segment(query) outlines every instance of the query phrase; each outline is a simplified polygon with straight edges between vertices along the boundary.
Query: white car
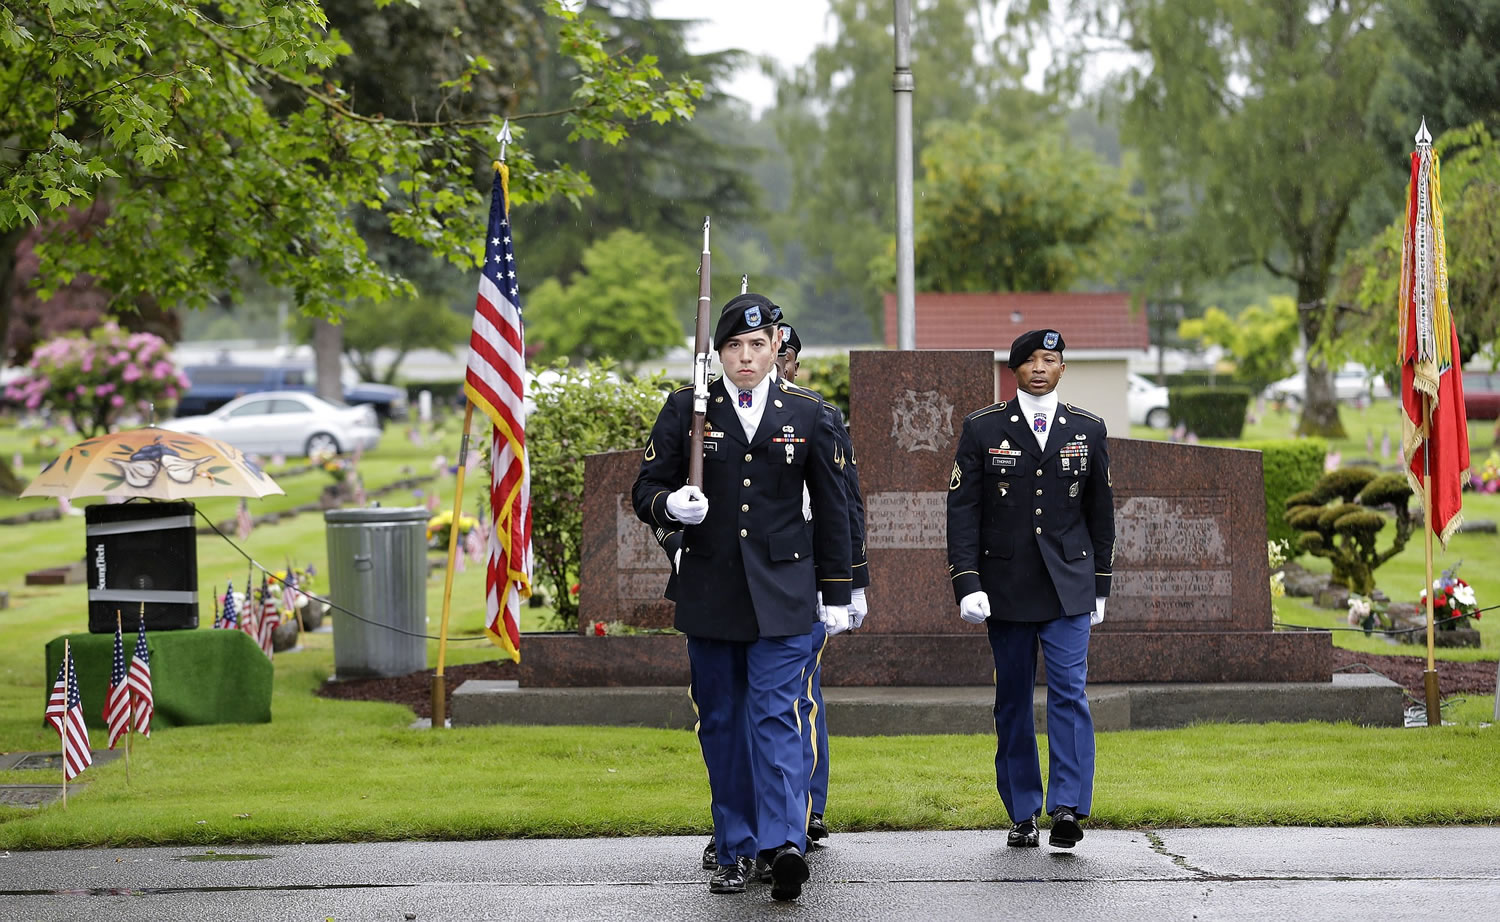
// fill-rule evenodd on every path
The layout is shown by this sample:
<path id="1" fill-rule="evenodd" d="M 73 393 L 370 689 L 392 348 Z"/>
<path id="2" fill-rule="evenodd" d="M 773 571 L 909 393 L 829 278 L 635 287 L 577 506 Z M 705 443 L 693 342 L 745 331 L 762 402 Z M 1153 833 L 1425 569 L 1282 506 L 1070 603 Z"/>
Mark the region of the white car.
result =
<path id="1" fill-rule="evenodd" d="M 1164 429 L 1168 427 L 1170 420 L 1168 409 L 1168 388 L 1154 383 L 1139 374 L 1128 374 L 1127 410 L 1130 423 L 1136 425 L 1146 425 L 1156 429 Z"/>
<path id="2" fill-rule="evenodd" d="M 219 439 L 247 453 L 299 456 L 322 452 L 342 453 L 376 448 L 382 434 L 373 408 L 367 404 L 355 407 L 331 403 L 308 393 L 292 391 L 268 391 L 251 394 L 232 400 L 211 414 L 171 419 L 161 423 L 162 428 Z"/>
<path id="3" fill-rule="evenodd" d="M 1355 363 L 1349 363 L 1335 371 L 1333 383 L 1336 400 L 1343 402 L 1391 397 L 1391 392 L 1381 376 L 1374 374 L 1363 366 Z M 1299 408 L 1306 398 L 1305 372 L 1300 371 L 1294 375 L 1271 384 L 1264 393 L 1266 397 L 1292 409 Z"/>

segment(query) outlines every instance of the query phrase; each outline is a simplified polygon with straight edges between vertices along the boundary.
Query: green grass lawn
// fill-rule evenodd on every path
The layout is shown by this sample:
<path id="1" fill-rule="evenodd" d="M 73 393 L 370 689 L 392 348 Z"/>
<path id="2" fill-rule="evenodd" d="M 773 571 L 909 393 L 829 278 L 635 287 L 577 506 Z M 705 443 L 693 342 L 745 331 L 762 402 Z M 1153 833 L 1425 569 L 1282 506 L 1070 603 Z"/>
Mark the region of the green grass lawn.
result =
<path id="1" fill-rule="evenodd" d="M 411 730 L 412 711 L 399 705 L 321 699 L 312 693 L 333 671 L 331 635 L 305 635 L 301 650 L 276 655 L 271 724 L 167 728 L 135 747 L 127 783 L 124 760 L 88 769 L 67 808 L 0 808 L 0 849 L 137 844 L 207 845 L 228 843 L 701 833 L 709 829 L 707 784 L 694 735 L 683 731 L 566 727 L 482 727 L 440 732 Z M 1452 709 L 1464 725 L 1427 730 L 1364 729 L 1347 725 L 1204 725 L 1184 729 L 1101 734 L 1094 825 L 1122 827 L 1237 824 L 1411 824 L 1500 821 L 1500 760 L 1494 759 L 1496 729 L 1483 727 L 1491 700 L 1474 698 Z M 1007 823 L 993 787 L 993 737 L 979 735 L 836 738 L 829 818 L 836 830 L 1003 827 Z M 78 559 L 83 553 L 83 520 L 66 519 L 0 528 L 0 586 L 11 591 L 11 607 L 0 614 L 0 751 L 56 750 L 58 737 L 41 720 L 48 683 L 41 652 L 46 640 L 86 624 L 84 587 L 24 587 L 25 571 Z M 291 559 L 327 571 L 322 516 L 308 513 L 253 532 L 246 548 L 269 566 Z M 499 651 L 482 638 L 482 572 L 472 566 L 456 580 L 449 664 L 498 659 Z M 453 433 L 437 447 L 417 448 L 395 429 L 361 464 L 369 488 L 430 468 L 434 453 L 455 454 Z M 205 588 L 245 579 L 246 563 L 220 538 L 199 537 L 200 584 Z M 289 495 L 251 503 L 256 514 L 314 496 L 328 478 L 316 472 L 285 477 Z M 1488 599 L 1482 576 L 1500 566 L 1493 536 L 1489 545 L 1461 546 L 1467 575 Z M 444 582 L 436 572 L 427 584 L 428 616 L 435 633 Z M 34 435 L 0 430 L 0 451 L 20 451 Z M 34 772 L 0 773 L 0 783 L 51 783 Z M 232 516 L 233 500 L 204 504 L 215 520 Z M 525 629 L 537 629 L 550 612 L 528 608 Z M 87 714 L 96 748 L 105 740 L 98 714 Z M 453 481 L 445 475 L 436 490 L 451 503 Z M 386 506 L 419 501 L 411 495 L 392 495 Z M 1494 635 L 1486 631 L 1484 654 L 1493 659 Z M 28 503 L 0 503 L 0 509 L 23 510 Z M 436 642 L 428 642 L 429 664 L 436 664 Z"/>

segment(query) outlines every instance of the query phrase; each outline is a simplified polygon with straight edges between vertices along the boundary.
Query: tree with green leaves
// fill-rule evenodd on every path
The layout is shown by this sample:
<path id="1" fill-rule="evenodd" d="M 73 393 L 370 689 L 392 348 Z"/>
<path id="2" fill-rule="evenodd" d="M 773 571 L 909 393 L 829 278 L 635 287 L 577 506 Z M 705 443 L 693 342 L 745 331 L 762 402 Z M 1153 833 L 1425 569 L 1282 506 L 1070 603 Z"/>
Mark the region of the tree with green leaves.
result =
<path id="1" fill-rule="evenodd" d="M 584 250 L 581 269 L 565 285 L 550 278 L 526 296 L 528 344 L 537 348 L 542 362 L 561 357 L 587 360 L 609 358 L 630 365 L 661 355 L 669 348 L 682 343 L 686 335 L 677 318 L 675 305 L 687 299 L 690 287 L 697 287 L 684 255 L 662 253 L 645 235 L 621 229 Z"/>
<path id="2" fill-rule="evenodd" d="M 1072 145 L 1060 129 L 1044 129 L 1019 138 L 988 122 L 978 119 L 963 123 L 940 121 L 931 126 L 922 159 L 924 177 L 916 188 L 916 284 L 922 291 L 1064 291 L 1081 279 L 1105 277 L 1112 273 L 1134 214 L 1123 172 L 1102 162 L 1092 151 Z"/>
<path id="3" fill-rule="evenodd" d="M 1382 103 L 1389 155 L 1398 160 L 1409 151 L 1416 118 L 1425 118 L 1434 136 L 1478 122 L 1500 125 L 1500 0 L 1403 0 L 1388 7 L 1403 53 L 1393 58 L 1394 79 L 1385 80 Z"/>
<path id="4" fill-rule="evenodd" d="M 537 583 L 550 585 L 556 613 L 566 628 L 576 624 L 578 601 L 569 590 L 580 574 L 585 458 L 591 453 L 640 448 L 642 433 L 649 432 L 668 389 L 661 377 L 641 378 L 620 375 L 614 364 L 605 361 L 570 367 L 560 363 L 554 365 L 555 378 L 544 372 L 532 390 L 535 408 L 528 417 L 528 455 L 531 472 L 532 542 L 538 569 Z"/>
<path id="5" fill-rule="evenodd" d="M 381 301 L 363 301 L 345 310 L 339 324 L 342 332 L 342 352 L 363 380 L 390 384 L 396 381 L 402 361 L 412 350 L 433 349 L 451 355 L 468 340 L 472 319 L 471 308 L 461 315 L 442 297 L 423 296 L 415 298 L 396 297 Z M 313 342 L 315 319 L 303 316 L 294 323 L 298 340 L 307 343 Z M 382 349 L 392 350 L 395 354 L 384 368 L 378 367 L 375 356 Z"/>
<path id="6" fill-rule="evenodd" d="M 1395 46 L 1385 7 L 1374 0 L 1294 0 L 1269 6 L 1259 0 L 1078 0 L 1074 6 L 1092 12 L 1093 31 L 1121 36 L 1129 50 L 1145 58 L 1145 64 L 1122 77 L 1127 100 L 1123 120 L 1124 139 L 1141 153 L 1143 178 L 1151 189 L 1185 188 L 1191 210 L 1166 248 L 1182 257 L 1181 273 L 1194 278 L 1219 278 L 1238 267 L 1257 264 L 1295 284 L 1299 327 L 1306 342 L 1317 342 L 1333 321 L 1328 290 L 1352 207 L 1382 168 L 1381 147 L 1367 118 L 1381 74 Z M 1307 361 L 1307 397 L 1298 427 L 1302 434 L 1343 435 L 1328 362 L 1314 351 Z"/>
<path id="7" fill-rule="evenodd" d="M 1294 357 L 1299 338 L 1296 304 L 1291 297 L 1270 298 L 1268 305 L 1251 305 L 1233 317 L 1217 307 L 1209 307 L 1200 318 L 1185 319 L 1179 324 L 1178 335 L 1183 339 L 1222 347 L 1234 360 L 1236 379 L 1258 393 L 1271 384 L 1294 373 L 1295 365 Z"/>
<path id="8" fill-rule="evenodd" d="M 0 6 L 0 84 L 9 88 L 0 129 L 0 281 L 7 281 L 16 238 L 29 226 L 51 222 L 67 208 L 110 207 L 106 222 L 83 235 L 59 225 L 44 247 L 41 296 L 86 271 L 122 305 L 148 295 L 171 307 L 196 307 L 237 287 L 246 268 L 292 295 L 308 314 L 336 315 L 344 304 L 411 291 L 398 269 L 373 261 L 355 220 L 362 210 L 379 213 L 393 234 L 463 266 L 471 266 L 480 251 L 488 173 L 500 120 L 560 119 L 573 139 L 615 144 L 636 124 L 688 118 L 701 87 L 695 79 L 664 76 L 653 58 L 616 47 L 591 19 L 554 0 L 543 5 L 557 25 L 557 52 L 578 68 L 566 104 L 547 112 L 518 112 L 499 95 L 470 115 L 453 113 L 494 67 L 486 57 L 473 54 L 459 73 L 434 77 L 438 89 L 408 110 L 388 111 L 339 84 L 335 70 L 352 49 L 316 3 L 245 0 L 211 4 L 190 0 L 25 0 Z M 510 151 L 516 204 L 590 193 L 588 178 L 565 163 L 541 164 L 526 148 L 523 137 Z M 535 24 L 516 3 L 496 8 L 500 32 L 521 42 Z"/>

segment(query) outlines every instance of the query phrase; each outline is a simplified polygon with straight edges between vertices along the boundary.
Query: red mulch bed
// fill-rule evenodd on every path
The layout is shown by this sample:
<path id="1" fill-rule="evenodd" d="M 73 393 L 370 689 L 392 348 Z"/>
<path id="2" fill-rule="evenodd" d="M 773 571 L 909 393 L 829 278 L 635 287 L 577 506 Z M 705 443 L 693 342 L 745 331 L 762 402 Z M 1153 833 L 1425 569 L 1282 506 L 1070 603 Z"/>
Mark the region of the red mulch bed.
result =
<path id="1" fill-rule="evenodd" d="M 386 701 L 410 706 L 419 718 L 432 718 L 431 700 L 433 669 L 401 676 L 325 682 L 317 691 L 318 696 L 337 699 Z M 518 666 L 510 661 L 493 661 L 473 664 L 445 666 L 446 712 L 451 715 L 452 695 L 457 688 L 470 679 L 483 680 L 518 679 Z"/>
<path id="2" fill-rule="evenodd" d="M 1362 653 L 1335 647 L 1333 651 L 1333 665 L 1336 670 L 1360 663 L 1400 684 L 1420 701 L 1425 698 L 1424 674 L 1426 666 L 1426 655 L 1386 655 Z M 1492 661 L 1458 662 L 1439 660 L 1436 665 L 1439 681 L 1440 695 L 1445 696 L 1461 693 L 1494 695 L 1496 687 L 1496 663 Z M 1356 667 L 1342 671 L 1363 671 Z"/>
<path id="3" fill-rule="evenodd" d="M 347 700 L 371 700 L 393 702 L 411 707 L 418 717 L 431 719 L 431 693 L 433 669 L 403 676 L 326 682 L 316 693 L 323 697 Z M 1335 670 L 1360 671 L 1358 667 L 1345 669 L 1359 662 L 1399 683 L 1418 699 L 1424 698 L 1425 655 L 1381 655 L 1356 652 L 1334 647 L 1332 660 Z M 1444 696 L 1462 693 L 1495 694 L 1496 666 L 1494 662 L 1438 662 L 1440 692 Z M 445 667 L 445 687 L 449 715 L 453 691 L 469 679 L 493 680 L 518 678 L 518 667 L 512 662 L 491 661 L 482 663 Z"/>

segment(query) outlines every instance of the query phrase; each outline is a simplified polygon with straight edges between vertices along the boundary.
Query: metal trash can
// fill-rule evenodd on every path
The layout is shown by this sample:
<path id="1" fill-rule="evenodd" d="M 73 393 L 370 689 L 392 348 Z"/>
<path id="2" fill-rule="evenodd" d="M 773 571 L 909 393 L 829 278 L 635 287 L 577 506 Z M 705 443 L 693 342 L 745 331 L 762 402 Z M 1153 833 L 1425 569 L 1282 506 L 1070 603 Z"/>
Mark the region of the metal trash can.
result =
<path id="1" fill-rule="evenodd" d="M 427 669 L 426 642 L 426 524 L 431 514 L 424 508 L 376 508 L 331 509 L 324 512 L 330 580 L 330 598 L 339 608 L 333 608 L 335 679 L 403 675 Z M 359 614 L 357 619 L 340 608 Z"/>

